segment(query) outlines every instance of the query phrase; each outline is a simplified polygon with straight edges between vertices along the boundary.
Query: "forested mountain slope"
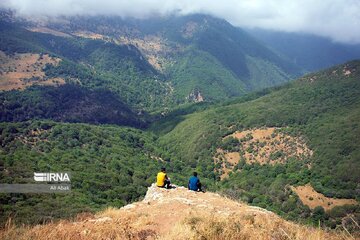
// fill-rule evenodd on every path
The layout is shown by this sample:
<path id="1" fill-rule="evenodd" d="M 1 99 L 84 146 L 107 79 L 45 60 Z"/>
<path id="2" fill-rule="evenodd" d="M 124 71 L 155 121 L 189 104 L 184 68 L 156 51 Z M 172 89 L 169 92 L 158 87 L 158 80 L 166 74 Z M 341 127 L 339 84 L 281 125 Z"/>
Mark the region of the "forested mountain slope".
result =
<path id="1" fill-rule="evenodd" d="M 146 121 L 135 113 L 113 93 L 111 91 L 102 89 L 96 90 L 90 90 L 74 84 L 68 84 L 57 87 L 33 86 L 22 91 L 14 91 L 0 93 L 0 109 L 1 113 L 0 121 L 5 122 L 19 122 L 38 119 L 49 119 L 61 122 L 73 122 L 99 124 L 114 124 L 142 128 L 146 126 Z"/>
<path id="2" fill-rule="evenodd" d="M 177 160 L 184 162 L 193 167 L 208 179 L 224 179 L 215 186 L 231 195 L 257 205 L 268 208 L 295 218 L 302 214 L 306 216 L 308 210 L 298 201 L 291 197 L 291 191 L 283 191 L 290 186 L 304 185 L 310 183 L 315 190 L 330 197 L 359 199 L 359 151 L 358 147 L 360 130 L 359 122 L 360 116 L 360 61 L 354 61 L 314 74 L 307 75 L 283 87 L 262 92 L 246 99 L 241 99 L 199 112 L 178 116 L 152 125 L 152 130 L 160 134 L 159 143 L 175 155 Z M 263 162 L 261 156 L 267 156 L 267 160 Z"/>
<path id="3" fill-rule="evenodd" d="M 118 96 L 118 98 L 130 106 L 139 109 L 151 109 L 169 104 L 169 97 L 170 87 L 162 81 L 150 64 L 144 59 L 138 49 L 131 45 L 126 46 L 100 40 L 94 40 L 85 38 L 65 37 L 61 37 L 48 34 L 33 32 L 27 30 L 14 23 L 1 22 L 0 45 L 2 51 L 9 56 L 18 53 L 49 54 L 57 57 L 61 61 L 56 65 L 47 64 L 43 70 L 47 78 L 57 77 L 64 79 L 66 83 L 74 83 L 91 90 L 109 90 Z M 5 70 L 8 71 L 17 72 L 17 68 Z M 6 78 L 1 81 L 7 81 Z"/>
<path id="4" fill-rule="evenodd" d="M 173 107 L 188 102 L 215 101 L 243 95 L 247 92 L 277 85 L 287 82 L 302 73 L 301 69 L 275 53 L 242 30 L 234 27 L 226 21 L 205 15 L 175 16 L 142 20 L 113 17 L 75 17 L 50 19 L 45 21 L 18 18 L 3 14 L 1 24 L 1 50 L 8 54 L 21 53 L 37 53 L 50 54 L 63 60 L 56 66 L 49 65 L 45 72 L 48 78 L 60 77 L 68 81 L 77 82 L 90 89 L 106 88 L 118 95 L 122 101 L 139 110 L 155 111 Z"/>

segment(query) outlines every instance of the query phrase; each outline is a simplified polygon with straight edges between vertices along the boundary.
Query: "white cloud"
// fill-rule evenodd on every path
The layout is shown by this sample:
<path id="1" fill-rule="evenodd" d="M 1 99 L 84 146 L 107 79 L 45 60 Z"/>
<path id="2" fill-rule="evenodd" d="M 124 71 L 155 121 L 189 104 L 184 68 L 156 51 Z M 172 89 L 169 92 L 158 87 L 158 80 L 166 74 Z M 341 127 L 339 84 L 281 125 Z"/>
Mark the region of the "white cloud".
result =
<path id="1" fill-rule="evenodd" d="M 49 16 L 70 15 L 95 15 L 100 14 L 113 15 L 117 15 L 125 17 L 132 16 L 130 17 L 144 18 L 155 15 L 166 15 L 176 12 L 180 14 L 202 13 L 209 14 L 225 19 L 234 25 L 244 27 L 257 27 L 275 30 L 295 32 L 303 32 L 310 33 L 331 38 L 336 41 L 352 43 L 360 43 L 360 0 L 225 0 L 221 1 L 217 0 L 100 0 L 1 0 L 0 6 L 16 10 L 18 14 L 23 15 Z"/>

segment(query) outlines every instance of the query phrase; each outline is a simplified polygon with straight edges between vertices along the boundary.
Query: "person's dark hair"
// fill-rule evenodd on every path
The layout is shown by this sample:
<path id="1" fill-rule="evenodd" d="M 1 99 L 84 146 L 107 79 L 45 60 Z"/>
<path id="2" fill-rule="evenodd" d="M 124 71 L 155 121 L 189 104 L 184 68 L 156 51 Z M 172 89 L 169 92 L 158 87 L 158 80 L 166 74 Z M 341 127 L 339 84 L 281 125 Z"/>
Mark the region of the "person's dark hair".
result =
<path id="1" fill-rule="evenodd" d="M 162 166 L 161 171 L 165 172 L 167 170 L 165 169 L 167 168 L 163 167 Z"/>
<path id="2" fill-rule="evenodd" d="M 197 176 L 197 172 L 193 172 L 193 175 L 196 177 Z"/>

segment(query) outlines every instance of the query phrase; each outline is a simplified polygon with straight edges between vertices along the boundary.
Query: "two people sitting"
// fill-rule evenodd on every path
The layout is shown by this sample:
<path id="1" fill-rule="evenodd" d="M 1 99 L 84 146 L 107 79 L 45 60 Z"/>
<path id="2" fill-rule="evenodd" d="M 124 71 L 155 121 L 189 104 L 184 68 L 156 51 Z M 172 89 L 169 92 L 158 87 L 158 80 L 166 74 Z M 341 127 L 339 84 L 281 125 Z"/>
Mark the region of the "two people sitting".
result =
<path id="1" fill-rule="evenodd" d="M 157 174 L 157 178 L 156 185 L 159 187 L 169 189 L 173 188 L 172 184 L 171 186 L 170 178 L 167 176 L 165 167 L 162 167 L 160 172 Z M 201 186 L 201 184 L 199 179 L 197 176 L 197 172 L 195 172 L 194 171 L 193 176 L 190 177 L 188 184 L 188 189 L 194 191 L 202 191 Z"/>

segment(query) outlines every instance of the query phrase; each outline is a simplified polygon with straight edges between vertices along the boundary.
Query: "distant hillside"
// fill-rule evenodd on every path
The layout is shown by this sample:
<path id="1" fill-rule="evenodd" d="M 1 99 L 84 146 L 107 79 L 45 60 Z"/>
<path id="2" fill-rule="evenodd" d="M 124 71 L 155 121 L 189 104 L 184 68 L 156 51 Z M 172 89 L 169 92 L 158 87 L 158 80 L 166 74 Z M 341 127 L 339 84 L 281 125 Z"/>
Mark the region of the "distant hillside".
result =
<path id="1" fill-rule="evenodd" d="M 360 59 L 360 45 L 337 43 L 327 38 L 317 36 L 308 34 L 279 32 L 257 29 L 248 29 L 247 32 L 249 32 L 252 36 L 268 46 L 272 49 L 291 61 L 293 63 L 307 71 L 312 72 L 333 66 L 334 65 L 344 63 L 351 60 Z"/>
<path id="2" fill-rule="evenodd" d="M 289 81 L 291 78 L 300 74 L 300 70 L 295 66 L 280 57 L 245 32 L 232 26 L 226 21 L 207 16 L 197 15 L 178 18 L 171 21 L 171 27 L 172 31 L 165 31 L 165 36 L 185 46 L 184 53 L 174 57 L 176 61 L 167 68 L 174 80 L 174 84 L 198 89 L 202 92 L 207 91 L 213 91 L 210 97 L 216 99 L 220 99 L 226 96 L 239 96 L 239 87 L 246 91 L 249 91 L 277 85 Z"/>
<path id="3" fill-rule="evenodd" d="M 317 70 L 352 59 L 360 57 L 360 49 L 356 46 L 350 46 L 332 43 L 326 39 L 307 35 L 267 32 L 258 30 L 246 31 L 235 27 L 223 20 L 205 15 L 173 16 L 143 20 L 117 17 L 82 17 L 60 18 L 45 21 L 16 18 L 10 14 L 2 14 L 0 26 L 0 50 L 9 55 L 17 53 L 49 54 L 62 60 L 59 65 L 48 65 L 45 74 L 46 78 L 78 83 L 90 89 L 105 88 L 115 93 L 124 103 L 138 111 L 163 112 L 182 104 L 205 101 L 216 101 L 244 95 L 249 92 L 283 84 L 299 76 L 304 72 Z M 30 85 L 23 81 L 18 84 L 25 86 Z M 7 78 L 4 84 L 12 79 Z"/>
<path id="4" fill-rule="evenodd" d="M 316 190 L 328 197 L 360 199 L 358 191 L 360 166 L 358 160 L 360 127 L 358 123 L 360 118 L 360 61 L 353 61 L 315 74 L 307 75 L 283 87 L 262 92 L 202 111 L 189 114 L 175 116 L 164 121 L 153 124 L 152 130 L 160 134 L 159 143 L 170 152 L 174 154 L 174 158 L 196 169 L 204 178 L 220 180 L 224 173 L 230 176 L 215 186 L 220 189 L 237 198 L 258 206 L 264 207 L 286 215 L 292 219 L 297 219 L 299 215 L 307 217 L 309 209 L 293 200 L 288 192 L 283 190 L 289 185 L 298 186 L 310 183 Z M 335 226 L 339 223 L 336 216 L 342 212 L 357 212 L 356 216 L 359 217 L 358 210 L 346 208 L 335 208 L 326 218 L 328 225 Z"/>
<path id="5" fill-rule="evenodd" d="M 215 101 L 243 95 L 247 92 L 282 84 L 301 74 L 301 69 L 278 55 L 243 31 L 223 20 L 204 15 L 176 16 L 140 20 L 115 17 L 78 17 L 54 19 L 50 21 L 33 21 L 29 19 L 18 19 L 7 15 L 2 17 L 0 38 L 1 50 L 8 54 L 19 53 L 45 53 L 57 56 L 63 60 L 58 66 L 52 66 L 46 75 L 53 78 L 60 77 L 68 81 L 78 81 L 90 89 L 104 87 L 118 94 L 125 103 L 139 110 L 155 111 L 190 102 Z"/>
<path id="6" fill-rule="evenodd" d="M 213 240 L 220 239 L 236 240 L 241 239 L 259 240 L 272 238 L 277 239 L 316 239 L 320 240 L 351 239 L 358 237 L 358 234 L 346 236 L 343 232 L 327 231 L 316 228 L 301 226 L 292 222 L 288 222 L 271 212 L 261 208 L 249 206 L 243 203 L 237 202 L 213 193 L 192 192 L 183 187 L 169 190 L 159 188 L 153 185 L 147 191 L 144 200 L 127 205 L 122 208 L 109 208 L 95 215 L 89 214 L 81 214 L 72 221 L 63 221 L 33 227 L 27 226 L 16 227 L 11 225 L 0 231 L 0 237 L 7 239 L 56 239 L 60 240 L 77 238 L 86 239 L 139 239 L 209 239 Z"/>
<path id="7" fill-rule="evenodd" d="M 163 78 L 157 74 L 151 66 L 142 56 L 138 49 L 131 45 L 126 46 L 104 41 L 84 38 L 66 37 L 61 37 L 53 35 L 28 31 L 19 24 L 4 22 L 0 22 L 1 26 L 0 35 L 0 50 L 9 55 L 17 53 L 27 53 L 42 54 L 46 53 L 52 56 L 55 56 L 61 60 L 56 66 L 48 64 L 43 68 L 46 78 L 59 78 L 64 79 L 66 83 L 74 83 L 79 84 L 91 90 L 105 89 L 109 90 L 118 96 L 123 102 L 132 107 L 141 110 L 145 109 L 149 110 L 170 105 L 171 99 L 170 93 L 171 89 L 169 85 L 163 82 Z M 6 81 L 11 80 L 8 78 L 1 81 Z M 13 72 L 19 71 L 16 68 Z"/>

